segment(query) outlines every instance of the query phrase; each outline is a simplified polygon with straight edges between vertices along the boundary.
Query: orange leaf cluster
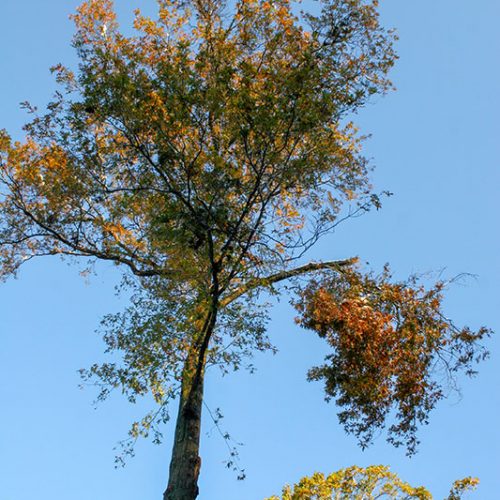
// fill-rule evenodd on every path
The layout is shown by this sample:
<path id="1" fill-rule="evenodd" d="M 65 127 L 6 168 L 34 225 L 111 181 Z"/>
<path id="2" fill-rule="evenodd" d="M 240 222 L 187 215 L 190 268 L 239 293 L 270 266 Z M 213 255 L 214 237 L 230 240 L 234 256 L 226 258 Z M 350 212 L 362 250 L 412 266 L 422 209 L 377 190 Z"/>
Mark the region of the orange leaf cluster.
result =
<path id="1" fill-rule="evenodd" d="M 302 301 L 296 305 L 302 316 L 298 321 L 304 327 L 316 331 L 334 350 L 326 358 L 326 363 L 311 370 L 308 377 L 312 380 L 324 380 L 327 398 L 336 398 L 336 402 L 342 409 L 338 416 L 347 430 L 356 434 L 363 447 L 370 442 L 375 429 L 383 426 L 389 413 L 395 410 L 398 421 L 389 428 L 389 441 L 396 445 L 406 444 L 409 454 L 414 452 L 418 441 L 416 437 L 417 424 L 427 423 L 428 414 L 442 397 L 445 389 L 435 376 L 439 372 L 450 376 L 460 368 L 472 373 L 472 364 L 486 355 L 477 344 L 489 331 L 483 328 L 474 333 L 467 328 L 458 329 L 441 313 L 443 282 L 427 290 L 413 278 L 403 283 L 391 283 L 388 269 L 379 277 L 363 276 L 355 272 L 313 283 L 303 291 Z"/>

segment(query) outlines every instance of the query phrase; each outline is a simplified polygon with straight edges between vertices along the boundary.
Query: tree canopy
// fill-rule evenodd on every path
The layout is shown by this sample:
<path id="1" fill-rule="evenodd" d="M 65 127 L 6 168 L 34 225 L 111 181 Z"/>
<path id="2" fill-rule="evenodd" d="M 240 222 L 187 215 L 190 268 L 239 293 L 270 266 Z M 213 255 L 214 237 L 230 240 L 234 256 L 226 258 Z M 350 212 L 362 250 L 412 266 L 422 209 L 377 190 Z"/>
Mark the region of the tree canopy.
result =
<path id="1" fill-rule="evenodd" d="M 74 43 L 80 62 L 75 72 L 59 64 L 52 69 L 61 87 L 43 115 L 28 103 L 24 105 L 33 115 L 24 141 L 13 141 L 5 130 L 0 133 L 0 275 L 6 279 L 32 258 L 52 255 L 114 262 L 123 269 L 124 283 L 134 290 L 128 310 L 104 319 L 103 331 L 108 350 L 121 352 L 122 360 L 93 366 L 82 375 L 105 385 L 99 397 L 105 398 L 111 388 L 120 388 L 130 400 L 150 393 L 160 406 L 131 428 L 131 439 L 154 432 L 155 441 L 161 438 L 160 424 L 168 418 L 168 400 L 179 396 L 180 406 L 166 498 L 195 498 L 200 462 L 198 455 L 204 374 L 207 364 L 219 365 L 224 371 L 239 367 L 256 350 L 273 349 L 266 333 L 266 311 L 260 300 L 260 292 L 281 293 L 278 284 L 288 282 L 301 325 L 318 333 L 332 349 L 324 364 L 311 370 L 309 379 L 325 381 L 326 396 L 341 406 L 339 421 L 365 445 L 394 409 L 397 422 L 390 427 L 389 441 L 415 452 L 417 424 L 427 422 L 428 413 L 443 396 L 442 371 L 450 376 L 461 368 L 472 374 L 472 365 L 486 355 L 478 343 L 489 331 L 455 327 L 440 309 L 446 282 L 426 289 L 414 278 L 393 284 L 388 269 L 378 276 L 360 268 L 357 256 L 319 262 L 305 262 L 306 251 L 344 220 L 381 205 L 369 181 L 370 165 L 361 152 L 362 138 L 349 118 L 373 96 L 392 89 L 387 74 L 396 58 L 393 48 L 394 34 L 379 24 L 376 0 L 323 0 L 318 9 L 300 10 L 299 2 L 248 0 L 224 2 L 210 0 L 158 1 L 158 18 L 151 19 L 136 11 L 133 35 L 122 34 L 110 0 L 88 0 L 73 17 L 77 28 Z"/>
<path id="2" fill-rule="evenodd" d="M 273 496 L 266 500 L 369 500 L 384 499 L 407 500 L 413 499 L 418 500 L 432 500 L 432 495 L 425 487 L 413 487 L 399 478 L 396 474 L 392 473 L 388 467 L 378 465 L 365 468 L 353 466 L 333 473 L 327 476 L 321 473 L 316 473 L 309 477 L 305 477 L 292 487 L 284 486 L 281 497 Z M 460 500 L 465 493 L 476 488 L 479 480 L 470 477 L 455 481 L 446 500 Z"/>

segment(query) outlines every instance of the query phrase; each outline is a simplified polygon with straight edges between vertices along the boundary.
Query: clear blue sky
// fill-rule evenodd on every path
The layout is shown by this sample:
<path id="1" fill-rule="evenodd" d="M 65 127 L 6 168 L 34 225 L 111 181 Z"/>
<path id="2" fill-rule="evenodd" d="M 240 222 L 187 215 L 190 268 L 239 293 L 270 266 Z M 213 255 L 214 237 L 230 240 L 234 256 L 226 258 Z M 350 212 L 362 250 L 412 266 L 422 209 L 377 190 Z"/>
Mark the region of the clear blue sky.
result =
<path id="1" fill-rule="evenodd" d="M 396 193 L 380 211 L 347 224 L 315 250 L 314 258 L 339 258 L 359 255 L 377 269 L 389 260 L 399 277 L 413 272 L 444 269 L 448 277 L 466 271 L 477 275 L 477 279 L 450 291 L 445 311 L 459 323 L 477 327 L 484 323 L 500 332 L 500 230 L 500 174 L 499 105 L 500 3 L 496 0 L 422 0 L 418 1 L 382 0 L 383 23 L 399 29 L 399 60 L 393 75 L 398 91 L 371 105 L 357 117 L 363 131 L 373 133 L 366 150 L 378 167 L 373 177 L 376 186 Z M 113 469 L 113 446 L 125 436 L 130 422 L 141 415 L 143 408 L 130 406 L 118 396 L 94 410 L 91 403 L 96 393 L 91 389 L 79 391 L 77 370 L 102 358 L 103 345 L 94 331 L 102 314 L 121 308 L 112 291 L 118 276 L 113 265 L 99 265 L 98 274 L 87 285 L 76 269 L 54 259 L 29 263 L 17 279 L 0 285 L 0 399 L 0 500 L 159 500 L 166 482 L 173 426 L 166 427 L 163 446 L 140 442 L 135 456 L 122 471 Z M 437 498 L 443 498 L 451 481 L 469 474 L 481 477 L 481 487 L 473 498 L 487 500 L 500 498 L 500 443 L 499 338 L 490 340 L 492 355 L 475 380 L 461 379 L 462 397 L 453 396 L 432 413 L 431 424 L 420 432 L 422 443 L 419 454 L 412 459 L 385 444 L 383 434 L 368 451 L 362 452 L 337 424 L 334 406 L 323 402 L 321 385 L 305 382 L 306 369 L 321 360 L 325 352 L 322 342 L 293 325 L 293 311 L 284 301 L 273 310 L 270 331 L 281 352 L 256 358 L 257 374 L 240 373 L 221 379 L 215 371 L 208 376 L 206 403 L 224 409 L 224 427 L 241 443 L 241 463 L 249 477 L 241 483 L 222 464 L 228 453 L 209 420 L 205 418 L 202 448 L 201 500 L 258 500 L 280 491 L 281 485 L 317 470 L 327 472 L 350 465 L 387 464 L 411 483 L 428 485 Z M 68 17 L 79 0 L 2 0 L 0 22 L 0 125 L 19 135 L 25 116 L 17 104 L 27 99 L 43 106 L 54 87 L 47 67 L 59 62 L 72 63 L 76 60 L 69 43 L 73 29 Z M 136 3 L 152 13 L 154 0 L 116 2 L 123 19 Z"/>

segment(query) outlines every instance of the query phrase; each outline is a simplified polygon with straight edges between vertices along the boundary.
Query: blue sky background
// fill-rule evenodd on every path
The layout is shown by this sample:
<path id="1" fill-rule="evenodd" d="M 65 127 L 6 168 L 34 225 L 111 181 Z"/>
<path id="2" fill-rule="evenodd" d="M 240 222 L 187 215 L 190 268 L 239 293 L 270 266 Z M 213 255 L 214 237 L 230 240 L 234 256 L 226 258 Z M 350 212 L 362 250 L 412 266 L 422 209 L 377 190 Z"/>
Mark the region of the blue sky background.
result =
<path id="1" fill-rule="evenodd" d="M 390 0 L 381 2 L 384 25 L 398 28 L 400 59 L 392 75 L 398 91 L 372 104 L 356 118 L 363 131 L 373 133 L 365 150 L 377 166 L 373 178 L 375 186 L 395 192 L 381 211 L 347 223 L 311 253 L 313 258 L 340 258 L 359 255 L 377 270 L 388 260 L 400 278 L 413 272 L 445 270 L 447 277 L 466 271 L 478 277 L 449 291 L 445 312 L 458 323 L 478 327 L 484 323 L 500 332 L 500 241 L 499 94 L 500 4 L 497 0 L 421 0 L 417 2 Z M 28 263 L 17 279 L 0 285 L 0 400 L 0 500 L 133 500 L 160 499 L 166 482 L 173 427 L 167 426 L 161 447 L 142 441 L 125 469 L 113 469 L 114 444 L 125 437 L 130 423 L 142 415 L 145 406 L 131 406 L 118 395 L 94 410 L 92 389 L 79 391 L 77 370 L 102 358 L 103 345 L 94 331 L 103 314 L 120 309 L 122 303 L 113 294 L 119 275 L 113 265 L 99 265 L 88 285 L 75 268 L 51 259 Z M 305 382 L 306 369 L 321 361 L 326 351 L 322 342 L 294 325 L 292 308 L 284 301 L 273 309 L 270 332 L 280 351 L 276 356 L 264 355 L 256 358 L 257 374 L 240 373 L 221 379 L 217 372 L 209 373 L 205 400 L 211 408 L 222 407 L 225 417 L 222 426 L 244 445 L 240 450 L 241 466 L 246 469 L 247 479 L 240 483 L 222 465 L 228 452 L 209 419 L 205 417 L 202 449 L 201 500 L 258 500 L 280 491 L 282 485 L 318 470 L 328 472 L 350 465 L 388 464 L 408 482 L 427 485 L 438 499 L 444 497 L 452 480 L 471 474 L 481 478 L 481 486 L 472 499 L 493 500 L 500 494 L 500 446 L 499 338 L 490 340 L 492 356 L 474 380 L 461 379 L 462 398 L 453 395 L 433 412 L 430 425 L 420 431 L 420 452 L 412 459 L 385 444 L 383 434 L 368 451 L 362 452 L 337 424 L 334 405 L 324 403 L 321 385 Z M 69 44 L 73 28 L 68 16 L 80 2 L 76 0 L 2 0 L 0 16 L 0 125 L 19 137 L 26 117 L 17 104 L 26 99 L 43 106 L 54 87 L 48 67 L 60 61 L 72 65 L 76 58 Z M 154 0 L 119 1 L 117 7 L 125 22 L 138 2 L 146 12 L 154 12 Z"/>

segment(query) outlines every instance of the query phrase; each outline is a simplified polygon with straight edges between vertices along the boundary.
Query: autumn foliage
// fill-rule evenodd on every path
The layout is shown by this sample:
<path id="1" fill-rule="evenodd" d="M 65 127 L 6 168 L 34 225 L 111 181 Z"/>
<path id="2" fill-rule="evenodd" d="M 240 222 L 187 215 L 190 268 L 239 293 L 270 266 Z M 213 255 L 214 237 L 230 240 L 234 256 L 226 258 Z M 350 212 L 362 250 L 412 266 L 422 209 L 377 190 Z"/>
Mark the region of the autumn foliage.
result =
<path id="1" fill-rule="evenodd" d="M 340 421 L 366 445 L 394 409 L 397 422 L 390 427 L 390 440 L 415 451 L 417 427 L 446 392 L 437 374 L 471 369 L 481 352 L 478 344 L 488 331 L 457 329 L 441 312 L 443 284 L 425 290 L 414 280 L 393 284 L 387 271 L 377 278 L 356 268 L 357 257 L 304 263 L 307 251 L 342 222 L 382 205 L 370 182 L 370 164 L 362 153 L 362 138 L 350 117 L 373 97 L 393 88 L 387 74 L 395 62 L 394 33 L 380 25 L 376 0 L 321 0 L 313 10 L 295 0 L 239 0 L 232 2 L 209 0 L 158 0 L 158 15 L 153 20 L 136 10 L 132 33 L 126 36 L 120 29 L 111 0 L 87 0 L 74 13 L 76 32 L 73 43 L 80 61 L 75 71 L 59 64 L 51 68 L 60 87 L 44 113 L 25 102 L 32 119 L 25 127 L 26 138 L 16 141 L 4 130 L 0 131 L 0 280 L 15 274 L 24 263 L 36 257 L 56 255 L 84 262 L 84 270 L 98 260 L 113 262 L 123 271 L 124 285 L 133 291 L 130 305 L 124 312 L 104 318 L 103 335 L 112 360 L 82 371 L 85 380 L 99 384 L 101 400 L 118 387 L 130 400 L 149 395 L 159 406 L 131 427 L 129 444 L 142 435 L 161 440 L 161 426 L 169 417 L 168 403 L 177 396 L 179 406 L 166 500 L 195 498 L 200 467 L 199 448 L 205 367 L 217 365 L 225 372 L 245 366 L 253 352 L 274 349 L 266 331 L 267 315 L 260 292 L 282 293 L 278 284 L 308 278 L 310 285 L 294 287 L 301 325 L 317 332 L 333 349 L 323 366 L 311 369 L 308 378 L 325 380 L 326 395 L 341 407 Z"/>
<path id="2" fill-rule="evenodd" d="M 473 365 L 488 355 L 479 342 L 490 333 L 485 327 L 473 332 L 467 328 L 458 329 L 442 312 L 443 293 L 446 283 L 439 282 L 427 289 L 414 276 L 405 282 L 393 282 L 388 267 L 380 276 L 364 275 L 352 269 L 341 275 L 313 281 L 304 290 L 301 301 L 295 304 L 301 315 L 297 320 L 301 326 L 314 331 L 327 341 L 333 352 L 326 357 L 325 364 L 309 370 L 309 380 L 324 380 L 327 399 L 333 398 L 341 409 L 339 416 L 347 431 L 355 434 L 363 447 L 371 441 L 374 431 L 383 426 L 389 413 L 395 412 L 396 422 L 389 427 L 389 441 L 397 446 L 405 444 L 409 453 L 414 453 L 418 442 L 415 435 L 418 424 L 427 423 L 429 413 L 446 394 L 454 373 L 463 369 L 470 375 L 474 374 Z"/>
<path id="3" fill-rule="evenodd" d="M 385 75 L 393 63 L 392 36 L 379 26 L 374 5 L 353 1 L 325 2 L 322 15 L 305 14 L 300 23 L 289 1 L 238 1 L 231 9 L 221 1 L 159 2 L 158 18 L 153 20 L 136 11 L 134 36 L 122 35 L 110 0 L 84 2 L 73 17 L 77 30 L 73 43 L 81 60 L 77 73 L 59 64 L 52 69 L 61 87 L 43 116 L 30 104 L 25 105 L 35 118 L 26 127 L 27 141 L 13 141 L 5 131 L 1 133 L 0 154 L 5 197 L 0 200 L 4 223 L 1 227 L 0 275 L 7 276 L 32 256 L 54 254 L 95 257 L 121 263 L 138 276 L 158 276 L 189 284 L 192 289 L 205 288 L 211 260 L 217 263 L 221 288 L 280 267 L 307 248 L 334 224 L 344 201 L 358 198 L 364 208 L 371 204 L 367 162 L 360 153 L 360 139 L 355 126 L 343 117 L 364 104 L 371 95 L 385 92 L 391 85 Z"/>
<path id="4" fill-rule="evenodd" d="M 284 486 L 281 497 L 273 496 L 266 500 L 375 500 L 380 498 L 398 500 L 430 500 L 434 498 L 427 489 L 421 486 L 415 488 L 403 481 L 387 467 L 377 465 L 364 468 L 354 466 L 343 469 L 326 476 L 321 473 L 316 473 L 309 477 L 305 477 L 293 486 Z M 460 500 L 466 492 L 474 490 L 478 484 L 478 479 L 469 477 L 461 480 L 455 481 L 446 500 Z"/>

